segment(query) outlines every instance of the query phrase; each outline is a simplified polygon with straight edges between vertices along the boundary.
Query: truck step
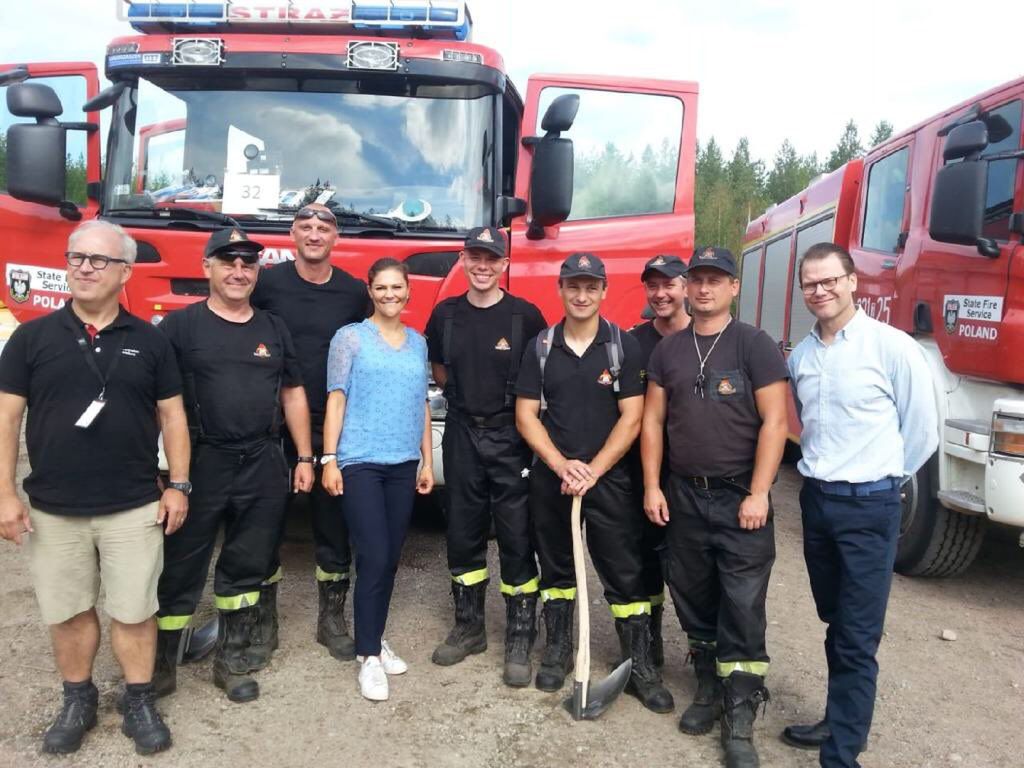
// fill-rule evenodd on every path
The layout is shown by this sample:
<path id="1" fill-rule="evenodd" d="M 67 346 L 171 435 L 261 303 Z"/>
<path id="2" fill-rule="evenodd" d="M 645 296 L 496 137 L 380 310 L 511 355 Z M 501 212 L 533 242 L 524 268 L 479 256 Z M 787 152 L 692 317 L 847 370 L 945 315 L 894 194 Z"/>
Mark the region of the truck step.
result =
<path id="1" fill-rule="evenodd" d="M 991 431 L 991 422 L 986 420 L 958 419 L 951 418 L 945 420 L 945 426 L 966 432 L 982 435 L 989 436 Z"/>
<path id="2" fill-rule="evenodd" d="M 983 498 L 970 492 L 966 491 L 952 490 L 954 491 L 938 491 L 938 500 L 945 506 L 951 509 L 965 513 L 983 515 L 985 514 L 985 504 Z"/>

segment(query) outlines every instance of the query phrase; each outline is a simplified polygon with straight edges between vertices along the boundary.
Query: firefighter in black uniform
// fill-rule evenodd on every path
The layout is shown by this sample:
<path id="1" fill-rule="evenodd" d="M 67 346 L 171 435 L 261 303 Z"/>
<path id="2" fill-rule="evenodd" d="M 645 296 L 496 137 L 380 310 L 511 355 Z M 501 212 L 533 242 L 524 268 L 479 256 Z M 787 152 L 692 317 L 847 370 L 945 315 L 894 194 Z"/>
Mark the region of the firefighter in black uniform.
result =
<path id="1" fill-rule="evenodd" d="M 676 255 L 660 254 L 647 261 L 641 275 L 649 308 L 655 314 L 653 319 L 634 326 L 629 332 L 640 343 L 642 372 L 645 383 L 648 363 L 655 347 L 664 337 L 685 329 L 691 322 L 685 303 L 685 282 L 686 264 Z M 645 589 L 651 600 L 652 654 L 655 664 L 660 667 L 664 664 L 662 629 L 664 609 L 664 586 L 663 571 L 659 552 L 664 540 L 664 529 L 645 520 L 643 553 Z M 634 465 L 637 486 L 642 488 L 642 470 L 640 466 L 640 448 L 638 440 L 629 454 Z"/>
<path id="2" fill-rule="evenodd" d="M 726 248 L 705 248 L 694 251 L 687 274 L 687 295 L 694 319 L 690 327 L 659 342 L 650 361 L 641 441 L 645 487 L 644 508 L 651 521 L 666 528 L 668 586 L 682 627 L 688 635 L 699 686 L 694 701 L 681 716 L 680 729 L 691 734 L 707 733 L 721 716 L 721 738 L 728 768 L 753 768 L 759 764 L 752 736 L 757 707 L 769 697 L 763 683 L 770 662 L 765 648 L 765 600 L 775 549 L 769 492 L 778 470 L 787 433 L 787 368 L 779 349 L 765 332 L 731 318 L 730 307 L 739 290 L 735 260 Z M 661 488 L 666 430 L 669 446 L 667 494 Z"/>
<path id="3" fill-rule="evenodd" d="M 437 304 L 425 329 L 434 380 L 443 387 L 448 405 L 443 444 L 443 458 L 448 497 L 447 547 L 456 622 L 444 642 L 433 651 L 432 662 L 444 666 L 452 665 L 487 648 L 484 615 L 485 596 L 489 577 L 487 566 L 487 537 L 493 520 L 499 551 L 501 590 L 506 602 L 504 683 L 518 687 L 529 685 L 532 678 L 529 655 L 536 635 L 537 565 L 530 535 L 527 500 L 529 485 L 525 472 L 530 466 L 531 452 L 515 428 L 514 389 L 524 348 L 547 325 L 537 307 L 502 290 L 498 284 L 509 263 L 505 236 L 499 229 L 487 227 L 470 230 L 459 258 L 470 288 L 467 292 Z"/>
<path id="4" fill-rule="evenodd" d="M 251 299 L 252 306 L 274 313 L 285 323 L 293 339 L 310 409 L 313 453 L 317 456 L 323 453 L 323 427 L 326 404 L 326 380 L 327 358 L 331 339 L 340 327 L 366 319 L 369 303 L 366 283 L 330 263 L 331 250 L 338 234 L 337 219 L 328 207 L 314 203 L 297 210 L 290 232 L 296 246 L 295 260 L 262 272 Z M 310 500 L 319 603 L 316 638 L 336 660 L 354 660 L 354 644 L 343 613 L 349 588 L 352 557 L 348 533 L 338 500 L 327 493 L 320 481 L 320 463 L 314 463 L 315 478 Z M 248 654 L 254 668 L 265 666 L 278 644 L 277 585 L 283 574 L 276 553 L 270 574 L 261 588 L 259 617 Z M 284 448 L 290 467 L 313 459 L 297 449 L 294 442 L 285 434 Z"/>
<path id="5" fill-rule="evenodd" d="M 214 683 L 234 702 L 252 701 L 260 694 L 246 653 L 253 624 L 256 620 L 261 587 L 274 554 L 289 495 L 289 473 L 277 434 L 281 410 L 292 438 L 302 455 L 311 456 L 308 409 L 300 372 L 289 333 L 283 322 L 273 315 L 253 308 L 248 302 L 258 275 L 260 246 L 236 228 L 217 231 L 208 240 L 202 264 L 210 285 L 210 299 L 169 315 L 159 326 L 172 343 L 183 375 L 186 408 L 193 437 L 190 514 L 180 531 L 165 540 L 164 568 L 158 587 L 159 646 L 155 677 L 167 693 L 174 688 L 176 646 L 200 599 L 219 527 L 225 525 L 224 541 L 215 568 L 214 591 L 220 622 L 213 672 Z M 300 463 L 295 469 L 294 490 L 309 491 L 314 477 L 310 463 Z"/>
<path id="6" fill-rule="evenodd" d="M 564 262 L 560 270 L 559 289 L 565 311 L 564 321 L 546 330 L 526 349 L 517 387 L 517 427 L 538 457 L 530 474 L 529 505 L 541 570 L 541 591 L 546 629 L 546 647 L 535 685 L 543 691 L 557 691 L 572 667 L 572 625 L 576 591 L 569 512 L 573 495 L 581 495 L 589 550 L 614 618 L 624 658 L 632 658 L 632 675 L 626 688 L 656 713 L 672 711 L 673 701 L 652 658 L 651 605 L 643 579 L 643 516 L 640 497 L 626 455 L 639 433 L 644 398 L 638 342 L 599 315 L 600 307 L 608 289 L 604 265 L 594 254 L 574 253 Z"/>

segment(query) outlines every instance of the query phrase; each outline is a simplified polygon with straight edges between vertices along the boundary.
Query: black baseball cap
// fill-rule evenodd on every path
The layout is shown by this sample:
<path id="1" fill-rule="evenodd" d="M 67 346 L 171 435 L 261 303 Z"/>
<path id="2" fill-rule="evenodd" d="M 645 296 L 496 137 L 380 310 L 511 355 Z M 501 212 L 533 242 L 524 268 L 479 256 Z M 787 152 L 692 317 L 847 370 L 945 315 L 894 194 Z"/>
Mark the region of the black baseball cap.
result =
<path id="1" fill-rule="evenodd" d="M 667 254 L 659 254 L 647 262 L 641 275 L 641 281 L 646 280 L 649 272 L 656 272 L 667 278 L 684 277 L 688 268 L 679 256 Z"/>
<path id="2" fill-rule="evenodd" d="M 734 256 L 728 249 L 714 246 L 696 248 L 690 260 L 688 270 L 692 270 L 701 267 L 708 267 L 720 270 L 733 277 L 737 277 L 737 266 Z"/>
<path id="3" fill-rule="evenodd" d="M 563 263 L 560 269 L 559 278 L 564 279 L 578 277 L 586 277 L 607 280 L 605 267 L 602 261 L 594 253 L 572 253 Z"/>
<path id="4" fill-rule="evenodd" d="M 228 253 L 246 252 L 256 254 L 263 250 L 264 246 L 256 241 L 250 240 L 244 231 L 236 227 L 219 230 L 211 234 L 204 249 L 204 258 L 221 257 Z"/>
<path id="5" fill-rule="evenodd" d="M 464 250 L 485 250 L 499 258 L 504 258 L 507 254 L 506 239 L 504 234 L 500 229 L 493 227 L 479 227 L 468 230 L 464 246 Z"/>

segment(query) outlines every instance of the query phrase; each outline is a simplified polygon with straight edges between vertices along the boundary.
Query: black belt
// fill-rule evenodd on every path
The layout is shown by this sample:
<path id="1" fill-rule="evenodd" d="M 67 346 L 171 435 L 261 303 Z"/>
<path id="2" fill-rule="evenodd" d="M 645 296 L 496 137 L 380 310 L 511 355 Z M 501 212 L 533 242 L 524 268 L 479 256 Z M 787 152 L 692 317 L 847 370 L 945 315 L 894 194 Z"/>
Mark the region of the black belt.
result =
<path id="1" fill-rule="evenodd" d="M 504 411 L 487 416 L 475 416 L 452 409 L 448 409 L 448 416 L 461 423 L 480 428 L 496 428 L 508 426 L 515 424 L 515 414 L 511 411 Z"/>
<path id="2" fill-rule="evenodd" d="M 728 477 L 686 476 L 679 476 L 684 483 L 700 490 L 706 490 L 728 488 L 741 490 L 749 494 L 750 492 L 749 488 L 752 477 L 752 473 L 745 473 L 745 474 Z"/>

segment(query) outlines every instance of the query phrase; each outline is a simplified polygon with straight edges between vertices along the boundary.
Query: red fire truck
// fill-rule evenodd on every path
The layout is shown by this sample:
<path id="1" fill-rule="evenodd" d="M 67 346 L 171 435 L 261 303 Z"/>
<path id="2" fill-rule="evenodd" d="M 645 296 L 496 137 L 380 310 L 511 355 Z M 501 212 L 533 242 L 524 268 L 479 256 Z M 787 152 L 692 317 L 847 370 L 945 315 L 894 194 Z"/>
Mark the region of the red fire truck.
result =
<path id="1" fill-rule="evenodd" d="M 697 90 L 695 83 L 618 77 L 541 75 L 530 78 L 524 100 L 508 78 L 498 52 L 470 42 L 471 18 L 465 3 L 445 0 L 146 2 L 124 0 L 121 11 L 139 35 L 115 39 L 106 50 L 107 87 L 101 90 L 95 66 L 89 63 L 0 65 L 0 90 L 6 91 L 7 114 L 0 110 L 0 128 L 6 128 L 6 176 L 0 180 L 0 252 L 6 279 L 3 297 L 10 326 L 62 306 L 68 294 L 63 253 L 68 232 L 81 220 L 99 217 L 125 226 L 139 244 L 139 258 L 123 299 L 130 311 L 153 321 L 206 295 L 199 257 L 209 232 L 236 222 L 265 244 L 269 264 L 294 257 L 287 228 L 299 205 L 315 200 L 333 206 L 341 225 L 333 261 L 356 276 L 385 254 L 406 261 L 413 280 L 407 321 L 421 329 L 435 303 L 466 288 L 461 270 L 452 270 L 466 229 L 483 224 L 508 228 L 512 260 L 507 287 L 537 303 L 551 320 L 561 314 L 554 285 L 559 264 L 571 251 L 593 251 L 607 260 L 610 287 L 606 314 L 620 323 L 633 324 L 645 306 L 638 275 L 645 260 L 660 252 L 687 253 L 693 246 L 693 195 Z M 110 120 L 101 148 L 101 116 Z"/>
<path id="2" fill-rule="evenodd" d="M 796 261 L 814 243 L 831 240 L 850 249 L 858 271 L 858 303 L 868 314 L 907 332 L 918 341 L 934 372 L 941 430 L 940 447 L 933 459 L 906 484 L 897 570 L 912 575 L 951 575 L 965 570 L 979 551 L 988 520 L 1024 528 L 1024 171 L 1022 137 L 1023 78 L 991 90 L 908 129 L 828 175 L 750 223 L 744 238 L 739 318 L 766 329 L 788 352 L 805 336 L 814 323 L 799 290 Z M 800 423 L 791 415 L 791 438 L 798 441 Z"/>

